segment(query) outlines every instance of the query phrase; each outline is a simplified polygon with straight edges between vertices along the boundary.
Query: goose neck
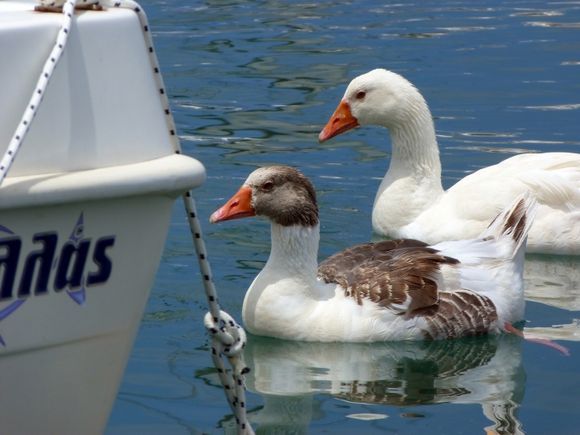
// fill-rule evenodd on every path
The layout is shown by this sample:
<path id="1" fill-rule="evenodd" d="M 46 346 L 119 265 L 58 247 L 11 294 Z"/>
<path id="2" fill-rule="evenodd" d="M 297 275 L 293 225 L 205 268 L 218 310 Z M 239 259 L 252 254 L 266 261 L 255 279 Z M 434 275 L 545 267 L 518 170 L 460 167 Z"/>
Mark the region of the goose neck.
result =
<path id="1" fill-rule="evenodd" d="M 415 175 L 424 178 L 433 178 L 440 179 L 441 175 L 441 166 L 438 146 L 433 121 L 430 113 L 427 107 L 420 106 L 408 114 L 406 122 L 402 122 L 395 126 L 390 126 L 390 131 L 392 147 L 392 153 L 390 166 L 389 170 L 403 171 L 409 175 Z"/>
<path id="2" fill-rule="evenodd" d="M 304 226 L 300 225 L 284 226 L 274 223 L 271 224 L 271 252 L 267 263 L 267 267 L 271 267 L 276 269 L 285 276 L 307 278 L 307 280 L 316 280 L 318 264 L 319 232 L 319 224 L 312 226 Z"/>

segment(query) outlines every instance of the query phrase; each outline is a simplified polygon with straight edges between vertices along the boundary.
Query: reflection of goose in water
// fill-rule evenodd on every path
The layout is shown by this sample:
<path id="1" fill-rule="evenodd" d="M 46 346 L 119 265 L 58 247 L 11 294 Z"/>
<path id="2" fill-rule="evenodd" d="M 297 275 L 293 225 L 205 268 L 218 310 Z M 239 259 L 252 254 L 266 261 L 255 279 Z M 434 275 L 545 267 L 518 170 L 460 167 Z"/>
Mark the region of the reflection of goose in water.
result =
<path id="1" fill-rule="evenodd" d="M 524 267 L 525 295 L 525 299 L 572 311 L 580 311 L 580 256 L 557 256 L 537 255 L 526 255 Z"/>
<path id="2" fill-rule="evenodd" d="M 526 336 L 529 338 L 538 338 L 552 340 L 580 341 L 580 319 L 573 319 L 571 323 L 565 324 L 552 325 L 551 327 L 533 327 L 525 328 Z"/>
<path id="3" fill-rule="evenodd" d="M 276 430 L 286 433 L 305 433 L 313 417 L 317 412 L 318 402 L 313 393 L 326 393 L 345 401 L 396 406 L 442 403 L 481 404 L 484 413 L 494 424 L 488 428 L 489 433 L 506 434 L 522 433 L 516 415 L 524 394 L 525 376 L 521 360 L 521 340 L 513 335 L 428 342 L 400 342 L 367 344 L 290 342 L 251 336 L 244 355 L 251 371 L 247 378 L 248 389 L 263 395 L 264 407 L 250 416 L 252 423 L 258 427 L 258 432 Z"/>

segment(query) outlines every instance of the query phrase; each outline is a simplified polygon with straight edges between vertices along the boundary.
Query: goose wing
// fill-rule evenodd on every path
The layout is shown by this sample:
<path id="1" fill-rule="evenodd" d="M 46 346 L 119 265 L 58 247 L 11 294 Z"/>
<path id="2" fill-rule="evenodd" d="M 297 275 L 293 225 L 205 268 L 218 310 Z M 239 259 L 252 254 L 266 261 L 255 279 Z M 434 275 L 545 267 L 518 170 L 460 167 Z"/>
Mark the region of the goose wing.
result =
<path id="1" fill-rule="evenodd" d="M 401 314 L 438 304 L 440 287 L 442 280 L 440 268 L 446 264 L 457 264 L 458 260 L 441 254 L 424 243 L 416 240 L 404 239 L 358 245 L 336 254 L 330 257 L 319 266 L 318 277 L 326 282 L 339 284 L 345 291 L 346 296 L 354 298 L 361 305 L 365 299 Z"/>

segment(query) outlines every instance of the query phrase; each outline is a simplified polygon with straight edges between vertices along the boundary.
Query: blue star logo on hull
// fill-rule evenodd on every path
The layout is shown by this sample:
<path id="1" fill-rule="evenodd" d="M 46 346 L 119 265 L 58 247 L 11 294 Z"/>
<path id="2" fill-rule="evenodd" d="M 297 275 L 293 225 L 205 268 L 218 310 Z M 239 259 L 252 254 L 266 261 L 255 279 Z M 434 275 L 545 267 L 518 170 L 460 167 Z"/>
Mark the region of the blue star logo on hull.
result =
<path id="1" fill-rule="evenodd" d="M 84 218 L 83 213 L 81 213 L 74 228 L 73 229 L 69 238 L 69 241 L 75 245 L 78 248 L 80 242 L 83 238 L 84 234 Z M 67 293 L 71 298 L 74 301 L 79 305 L 83 305 L 86 300 L 86 291 L 83 283 L 80 289 L 77 290 L 67 289 Z"/>
<path id="2" fill-rule="evenodd" d="M 43 231 L 32 234 L 32 248 L 27 252 L 22 252 L 22 238 L 6 226 L 0 225 L 0 323 L 10 317 L 32 296 L 39 297 L 57 294 L 64 290 L 74 303 L 80 306 L 85 305 L 87 298 L 87 288 L 103 285 L 109 280 L 113 266 L 109 251 L 114 247 L 116 237 L 111 235 L 95 239 L 85 236 L 84 225 L 84 214 L 81 212 L 67 240 L 59 247 L 57 231 Z M 6 347 L 6 341 L 0 334 L 0 347 Z"/>

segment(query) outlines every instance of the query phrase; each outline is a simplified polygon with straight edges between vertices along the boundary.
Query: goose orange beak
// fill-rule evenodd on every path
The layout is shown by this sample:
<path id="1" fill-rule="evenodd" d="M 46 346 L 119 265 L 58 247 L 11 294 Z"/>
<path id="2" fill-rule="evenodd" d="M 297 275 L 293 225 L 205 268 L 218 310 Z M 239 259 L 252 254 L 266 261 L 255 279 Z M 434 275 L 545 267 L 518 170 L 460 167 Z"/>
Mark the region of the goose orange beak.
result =
<path id="1" fill-rule="evenodd" d="M 341 134 L 347 131 L 359 126 L 358 120 L 352 115 L 349 104 L 346 101 L 342 100 L 331 117 L 328 122 L 319 135 L 319 142 L 323 142 L 331 138 Z"/>
<path id="2" fill-rule="evenodd" d="M 210 222 L 213 223 L 253 216 L 255 216 L 255 211 L 251 203 L 252 197 L 252 191 L 250 187 L 246 186 L 242 186 L 236 194 L 210 216 Z"/>

